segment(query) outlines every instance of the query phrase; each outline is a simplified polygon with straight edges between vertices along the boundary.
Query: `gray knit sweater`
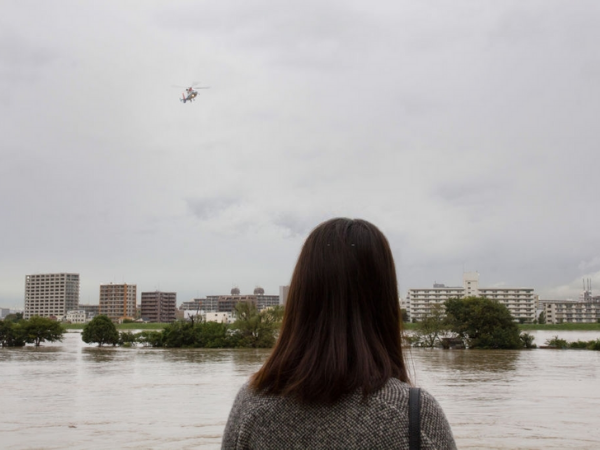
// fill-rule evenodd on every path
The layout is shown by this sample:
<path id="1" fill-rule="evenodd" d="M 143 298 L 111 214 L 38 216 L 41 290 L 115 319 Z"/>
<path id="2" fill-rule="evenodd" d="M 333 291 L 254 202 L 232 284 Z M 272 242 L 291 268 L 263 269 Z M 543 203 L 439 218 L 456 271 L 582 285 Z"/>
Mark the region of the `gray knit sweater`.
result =
<path id="1" fill-rule="evenodd" d="M 342 449 L 409 449 L 408 418 L 408 407 L 409 385 L 396 379 L 390 379 L 383 388 L 369 397 L 366 403 L 362 402 L 362 394 L 358 392 L 331 406 L 303 405 L 284 397 L 259 395 L 250 389 L 247 384 L 241 388 L 233 405 L 223 436 L 222 449 Z M 421 389 L 421 446 L 422 450 L 437 449 L 456 449 L 450 426 L 439 404 L 430 394 Z"/>

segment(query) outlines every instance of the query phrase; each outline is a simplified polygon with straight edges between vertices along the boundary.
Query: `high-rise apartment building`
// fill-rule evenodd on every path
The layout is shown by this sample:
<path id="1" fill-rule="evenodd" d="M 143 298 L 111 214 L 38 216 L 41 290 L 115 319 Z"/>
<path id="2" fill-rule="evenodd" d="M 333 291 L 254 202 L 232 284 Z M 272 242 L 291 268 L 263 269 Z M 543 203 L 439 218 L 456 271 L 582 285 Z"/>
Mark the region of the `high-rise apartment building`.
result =
<path id="1" fill-rule="evenodd" d="M 100 284 L 99 314 L 108 316 L 111 320 L 134 319 L 136 312 L 137 285 L 115 284 Z"/>
<path id="2" fill-rule="evenodd" d="M 428 315 L 434 305 L 444 303 L 446 299 L 479 296 L 495 300 L 506 306 L 515 320 L 531 323 L 535 320 L 538 297 L 532 288 L 502 287 L 485 288 L 479 286 L 479 274 L 475 272 L 465 272 L 463 276 L 463 287 L 447 287 L 442 284 L 434 284 L 433 288 L 410 289 L 402 306 L 407 310 L 410 321 L 421 321 Z"/>
<path id="3" fill-rule="evenodd" d="M 176 307 L 176 292 L 166 292 L 156 291 L 154 292 L 142 292 L 141 297 L 141 314 L 142 318 L 150 322 L 165 323 L 169 323 L 175 321 Z"/>
<path id="4" fill-rule="evenodd" d="M 26 275 L 25 282 L 25 299 L 24 318 L 29 319 L 34 316 L 62 318 L 66 315 L 68 311 L 77 309 L 79 302 L 79 293 L 80 283 L 79 274 L 69 273 L 56 273 L 54 274 L 42 274 Z"/>

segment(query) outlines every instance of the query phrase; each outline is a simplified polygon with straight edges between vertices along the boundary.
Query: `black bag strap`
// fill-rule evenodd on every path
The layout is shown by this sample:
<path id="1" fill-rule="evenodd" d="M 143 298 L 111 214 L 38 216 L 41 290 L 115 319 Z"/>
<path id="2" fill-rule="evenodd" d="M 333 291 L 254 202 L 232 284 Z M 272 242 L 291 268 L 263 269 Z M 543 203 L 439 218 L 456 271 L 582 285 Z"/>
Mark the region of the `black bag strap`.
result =
<path id="1" fill-rule="evenodd" d="M 409 446 L 410 450 L 420 450 L 421 446 L 420 431 L 420 402 L 421 404 L 420 388 L 409 388 Z"/>

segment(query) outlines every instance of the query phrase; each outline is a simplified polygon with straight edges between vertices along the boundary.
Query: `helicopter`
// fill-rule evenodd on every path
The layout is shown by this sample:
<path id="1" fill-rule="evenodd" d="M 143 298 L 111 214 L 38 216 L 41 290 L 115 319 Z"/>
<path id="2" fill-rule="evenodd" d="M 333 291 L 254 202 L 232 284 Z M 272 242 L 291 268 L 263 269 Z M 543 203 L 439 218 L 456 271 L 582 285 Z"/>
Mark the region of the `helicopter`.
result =
<path id="1" fill-rule="evenodd" d="M 176 87 L 184 87 L 185 91 L 180 99 L 181 102 L 185 103 L 188 101 L 193 101 L 197 95 L 198 94 L 197 90 L 200 89 L 208 89 L 211 87 L 201 86 L 196 86 L 194 83 L 193 85 L 186 88 L 183 86 L 173 86 Z"/>

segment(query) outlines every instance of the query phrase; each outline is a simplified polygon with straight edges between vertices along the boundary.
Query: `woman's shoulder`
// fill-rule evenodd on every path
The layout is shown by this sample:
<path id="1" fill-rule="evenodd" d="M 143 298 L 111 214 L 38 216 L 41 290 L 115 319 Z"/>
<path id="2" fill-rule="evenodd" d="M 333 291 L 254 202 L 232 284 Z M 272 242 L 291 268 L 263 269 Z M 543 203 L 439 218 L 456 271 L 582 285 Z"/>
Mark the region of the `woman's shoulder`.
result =
<path id="1" fill-rule="evenodd" d="M 414 386 L 395 378 L 390 378 L 386 383 L 375 395 L 383 399 L 403 401 L 404 400 L 408 401 L 408 398 L 410 390 Z M 424 388 L 419 388 L 421 392 L 421 402 L 436 402 L 434 397 Z"/>
<path id="2" fill-rule="evenodd" d="M 449 449 L 456 449 L 451 429 L 443 409 L 434 396 L 424 389 L 420 387 L 420 403 L 421 431 L 422 437 L 427 448 Z M 383 388 L 372 397 L 387 405 L 387 407 L 395 409 L 405 416 L 408 409 L 408 400 L 411 387 L 410 385 L 397 379 L 390 379 Z"/>
<path id="3" fill-rule="evenodd" d="M 389 380 L 382 389 L 372 394 L 365 401 L 360 391 L 332 405 L 304 405 L 286 397 L 266 395 L 256 391 L 247 383 L 240 388 L 230 415 L 223 442 L 223 448 L 278 448 L 296 443 L 298 447 L 318 447 L 322 448 L 335 447 L 360 448 L 359 443 L 372 442 L 383 448 L 398 448 L 397 443 L 406 441 L 408 433 L 408 401 L 410 385 L 399 380 Z M 453 442 L 451 433 L 443 412 L 433 397 L 422 389 L 421 413 L 422 433 L 425 449 L 445 449 L 454 447 L 445 444 Z M 389 441 L 389 445 L 382 445 Z"/>

